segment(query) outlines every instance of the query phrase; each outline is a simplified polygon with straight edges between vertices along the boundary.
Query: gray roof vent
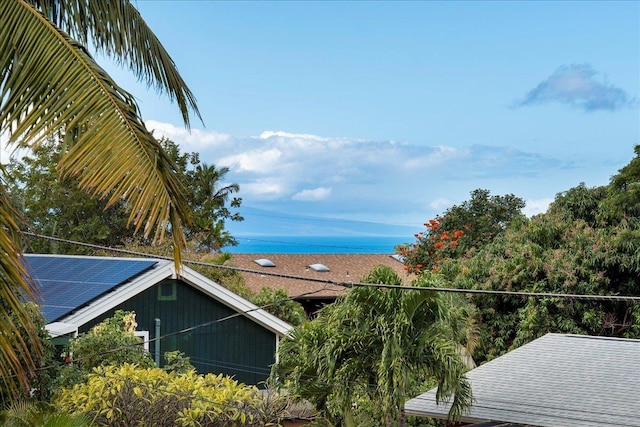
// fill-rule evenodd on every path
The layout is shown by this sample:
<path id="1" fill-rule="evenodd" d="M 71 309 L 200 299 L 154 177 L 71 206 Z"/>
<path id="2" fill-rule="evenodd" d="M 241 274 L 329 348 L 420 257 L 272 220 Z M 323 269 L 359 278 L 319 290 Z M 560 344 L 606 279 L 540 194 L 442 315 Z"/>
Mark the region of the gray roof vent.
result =
<path id="1" fill-rule="evenodd" d="M 253 261 L 262 267 L 275 267 L 276 265 L 271 260 L 263 258 L 264 259 L 257 259 Z"/>
<path id="2" fill-rule="evenodd" d="M 329 272 L 330 270 L 328 267 L 323 264 L 317 263 L 316 264 L 312 264 L 308 266 L 310 268 L 314 270 L 314 271 L 323 272 Z"/>

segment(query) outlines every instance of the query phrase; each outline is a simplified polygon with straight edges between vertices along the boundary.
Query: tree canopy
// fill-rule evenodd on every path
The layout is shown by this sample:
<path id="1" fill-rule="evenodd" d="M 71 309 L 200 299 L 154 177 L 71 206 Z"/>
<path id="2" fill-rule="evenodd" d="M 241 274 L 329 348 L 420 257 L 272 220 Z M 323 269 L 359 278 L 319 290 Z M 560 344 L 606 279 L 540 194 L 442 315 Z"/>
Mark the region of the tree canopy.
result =
<path id="1" fill-rule="evenodd" d="M 56 167 L 64 149 L 64 142 L 58 138 L 50 138 L 32 149 L 19 160 L 6 166 L 9 196 L 21 212 L 26 230 L 40 235 L 89 244 L 111 247 L 117 247 L 132 241 L 132 232 L 127 226 L 127 212 L 130 207 L 123 199 L 109 205 L 106 200 L 94 198 L 79 188 L 78 180 L 71 177 L 62 178 L 57 172 Z M 236 244 L 235 240 L 224 228 L 226 220 L 241 221 L 242 217 L 231 209 L 241 207 L 241 198 L 231 196 L 239 191 L 238 184 L 225 185 L 224 181 L 228 168 L 224 167 L 218 168 L 201 162 L 198 153 L 183 153 L 173 141 L 162 138 L 160 143 L 175 166 L 178 179 L 185 189 L 184 197 L 192 211 L 192 223 L 184 227 L 184 233 L 191 249 L 205 253 L 219 250 L 223 247 Z M 30 251 L 42 253 L 56 253 L 75 254 L 92 252 L 89 247 L 42 238 L 29 240 Z M 151 240 L 141 238 L 142 243 L 150 244 Z"/>
<path id="2" fill-rule="evenodd" d="M 522 209 L 526 205 L 522 199 L 511 194 L 503 196 L 491 196 L 489 190 L 477 189 L 471 192 L 471 199 L 459 205 L 455 205 L 445 211 L 444 215 L 439 215 L 425 223 L 426 230 L 415 234 L 416 241 L 412 244 L 399 248 L 400 254 L 404 256 L 409 271 L 418 272 L 425 270 L 437 270 L 444 259 L 459 257 L 468 251 L 482 246 L 488 243 L 505 230 L 509 223 L 515 219 L 522 216 Z"/>
<path id="3" fill-rule="evenodd" d="M 640 150 L 638 146 L 634 149 L 636 156 L 612 178 L 609 185 L 591 188 L 581 184 L 557 195 L 547 212 L 531 218 L 515 215 L 503 229 L 471 250 L 463 252 L 451 252 L 439 260 L 439 271 L 457 288 L 493 291 L 519 291 L 560 294 L 602 296 L 601 301 L 562 297 L 519 297 L 504 295 L 473 295 L 468 298 L 478 307 L 480 337 L 475 355 L 479 362 L 491 359 L 549 332 L 555 332 L 640 338 L 640 304 L 636 302 L 607 300 L 607 296 L 640 296 L 640 226 L 639 192 L 640 184 Z M 414 258 L 408 256 L 409 263 L 414 262 Z"/>
<path id="4" fill-rule="evenodd" d="M 347 425 L 398 425 L 400 412 L 405 400 L 427 379 L 438 385 L 438 398 L 453 397 L 452 417 L 458 417 L 471 402 L 471 391 L 464 375 L 465 370 L 459 340 L 462 335 L 466 336 L 466 317 L 461 317 L 446 298 L 432 291 L 355 287 L 343 299 L 322 309 L 314 320 L 296 327 L 280 345 L 278 362 L 274 368 L 274 376 L 292 393 L 312 402 L 333 423 L 343 422 Z M 401 280 L 390 267 L 378 266 L 363 281 L 367 283 L 402 284 Z M 439 276 L 426 274 L 419 277 L 413 284 L 416 288 L 427 286 L 442 286 Z M 362 400 L 372 402 L 373 409 L 366 415 L 353 409 Z"/>

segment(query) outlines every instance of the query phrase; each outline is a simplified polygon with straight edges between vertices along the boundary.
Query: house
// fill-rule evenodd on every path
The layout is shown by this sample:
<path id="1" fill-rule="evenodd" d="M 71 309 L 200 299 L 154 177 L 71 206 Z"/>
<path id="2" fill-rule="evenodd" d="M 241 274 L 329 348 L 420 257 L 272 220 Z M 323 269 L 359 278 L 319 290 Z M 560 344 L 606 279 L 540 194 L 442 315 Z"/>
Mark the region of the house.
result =
<path id="1" fill-rule="evenodd" d="M 178 275 L 172 260 L 26 254 L 25 260 L 29 273 L 39 286 L 41 308 L 51 335 L 58 339 L 88 331 L 92 326 L 113 315 L 116 310 L 135 311 L 138 333 L 160 366 L 162 362 L 160 355 L 168 351 L 180 350 L 187 355 L 199 373 L 224 373 L 248 384 L 258 384 L 269 376 L 271 365 L 275 362 L 279 342 L 291 329 L 290 325 L 188 267 L 182 267 Z"/>
<path id="2" fill-rule="evenodd" d="M 544 336 L 468 372 L 467 377 L 471 384 L 474 400 L 471 410 L 461 421 L 478 426 L 501 426 L 505 425 L 559 427 L 640 426 L 640 340 L 551 333 Z M 407 401 L 405 407 L 406 414 L 446 419 L 450 404 L 436 404 L 434 389 Z"/>
<path id="3" fill-rule="evenodd" d="M 233 254 L 228 264 L 240 269 L 246 284 L 252 291 L 257 293 L 264 287 L 276 289 L 281 288 L 285 289 L 289 295 L 302 304 L 308 314 L 312 314 L 324 305 L 332 302 L 345 292 L 346 287 L 339 284 L 357 283 L 377 265 L 385 265 L 396 271 L 400 277 L 408 278 L 403 263 L 395 256 L 383 254 Z"/>

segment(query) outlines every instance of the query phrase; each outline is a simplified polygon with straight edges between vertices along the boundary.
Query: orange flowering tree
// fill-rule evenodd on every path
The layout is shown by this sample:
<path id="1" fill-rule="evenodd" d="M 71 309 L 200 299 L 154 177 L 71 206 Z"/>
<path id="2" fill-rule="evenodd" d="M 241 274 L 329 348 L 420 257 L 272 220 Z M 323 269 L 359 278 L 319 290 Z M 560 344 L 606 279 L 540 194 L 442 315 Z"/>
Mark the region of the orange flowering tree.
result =
<path id="1" fill-rule="evenodd" d="M 455 257 L 460 250 L 460 243 L 459 239 L 464 235 L 464 231 L 460 229 L 452 230 L 443 230 L 440 226 L 441 222 L 441 218 L 437 217 L 424 224 L 426 230 L 415 234 L 416 242 L 406 245 L 397 248 L 398 253 L 404 257 L 405 261 L 405 269 L 410 272 L 418 274 L 424 270 L 438 271 L 440 263 L 443 259 Z"/>
<path id="2" fill-rule="evenodd" d="M 424 224 L 425 230 L 415 234 L 416 242 L 396 248 L 397 252 L 405 258 L 405 267 L 409 272 L 418 273 L 425 270 L 437 271 L 444 260 L 464 256 L 468 251 L 485 245 L 506 229 L 507 225 L 514 219 L 523 216 L 522 209 L 525 205 L 522 199 L 511 194 L 503 196 L 491 196 L 488 190 L 476 189 L 471 194 L 471 199 L 459 205 L 455 205 L 448 209 L 443 215 L 439 215 Z"/>

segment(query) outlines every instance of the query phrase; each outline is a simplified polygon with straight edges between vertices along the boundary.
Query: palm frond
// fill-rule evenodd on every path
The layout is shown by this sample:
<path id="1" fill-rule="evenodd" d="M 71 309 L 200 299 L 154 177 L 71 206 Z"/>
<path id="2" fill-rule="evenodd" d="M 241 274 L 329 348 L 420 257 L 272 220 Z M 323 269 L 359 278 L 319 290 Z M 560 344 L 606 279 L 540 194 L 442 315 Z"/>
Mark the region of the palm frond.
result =
<path id="1" fill-rule="evenodd" d="M 19 226 L 19 216 L 9 201 L 4 190 L 4 186 L 0 182 L 0 384 L 13 395 L 17 395 L 28 390 L 29 382 L 28 378 L 35 368 L 31 353 L 38 355 L 41 352 L 37 330 L 29 313 L 23 304 L 26 297 L 33 300 L 36 293 L 32 282 L 27 279 L 27 272 L 19 254 L 21 248 L 22 236 Z M 31 337 L 22 337 L 20 325 Z M 27 346 L 26 341 L 32 342 L 32 347 Z"/>
<path id="2" fill-rule="evenodd" d="M 185 241 L 182 229 L 182 220 L 189 221 L 189 210 L 174 165 L 141 120 L 137 105 L 132 96 L 117 85 L 93 59 L 82 45 L 73 40 L 26 0 L 4 0 L 3 12 L 0 16 L 0 133 L 9 132 L 11 141 L 25 146 L 38 143 L 56 131 L 65 131 L 72 142 L 57 166 L 62 177 L 71 175 L 78 177 L 81 188 L 100 197 L 109 197 L 110 204 L 124 198 L 132 209 L 129 221 L 137 230 L 144 229 L 145 236 L 152 233 L 160 240 L 169 227 L 173 235 L 175 263 L 179 266 Z"/>
<path id="3" fill-rule="evenodd" d="M 129 0 L 28 0 L 56 25 L 84 45 L 91 43 L 100 52 L 115 59 L 119 64 L 126 66 L 139 78 L 160 92 L 168 94 L 179 105 L 185 125 L 189 127 L 190 123 L 189 112 L 193 111 L 200 120 L 202 120 L 196 104 L 196 99 L 180 75 L 176 65 L 164 47 Z"/>

